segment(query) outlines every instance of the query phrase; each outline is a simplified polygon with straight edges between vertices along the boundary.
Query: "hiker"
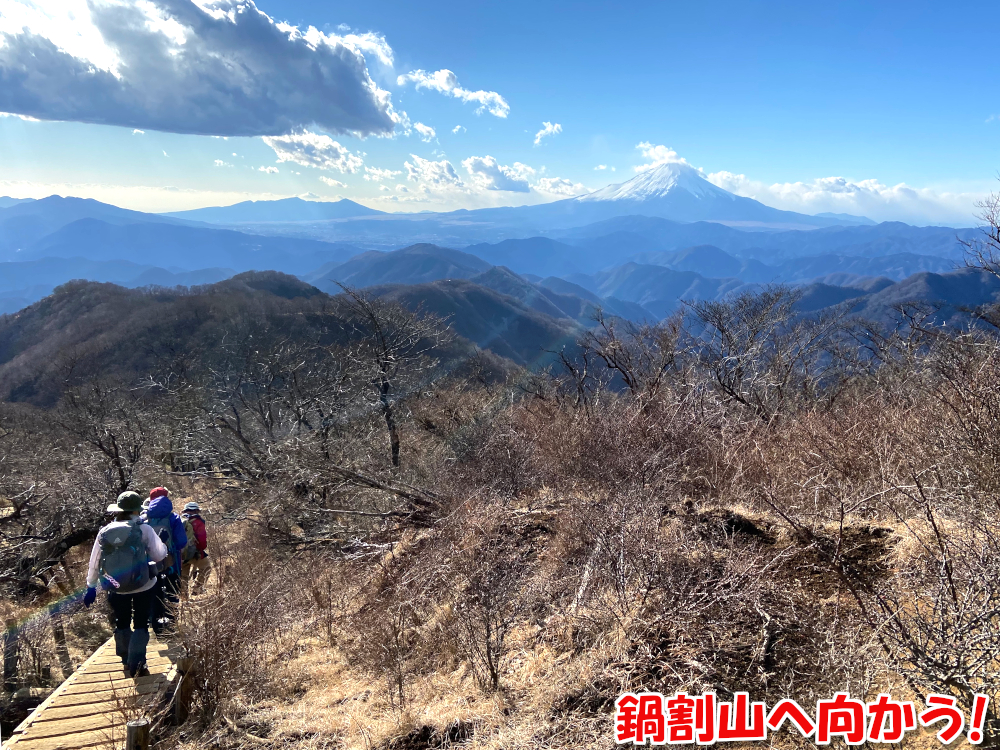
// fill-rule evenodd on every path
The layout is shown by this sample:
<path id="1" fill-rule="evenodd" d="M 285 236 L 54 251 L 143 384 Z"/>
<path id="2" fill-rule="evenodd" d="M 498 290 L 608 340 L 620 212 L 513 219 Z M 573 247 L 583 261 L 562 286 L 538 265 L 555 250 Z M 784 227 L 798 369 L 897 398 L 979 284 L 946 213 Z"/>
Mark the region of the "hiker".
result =
<path id="1" fill-rule="evenodd" d="M 100 529 L 92 549 L 87 578 L 87 590 L 83 601 L 87 608 L 95 602 L 98 582 L 108 593 L 108 599 L 115 616 L 114 636 L 116 653 L 131 676 L 146 674 L 146 648 L 149 638 L 148 624 L 156 585 L 155 565 L 167 557 L 167 548 L 153 530 L 140 520 L 141 499 L 137 492 L 127 491 L 120 494 L 113 508 L 115 520 Z"/>
<path id="2" fill-rule="evenodd" d="M 183 522 L 179 515 L 175 513 L 167 489 L 163 487 L 157 487 L 149 492 L 149 507 L 143 512 L 143 518 L 165 544 L 168 551 L 168 556 L 161 569 L 157 594 L 154 600 L 152 625 L 155 632 L 159 635 L 172 626 L 179 597 L 181 569 L 181 552 L 187 544 L 187 537 Z"/>
<path id="3" fill-rule="evenodd" d="M 196 502 L 188 502 L 184 507 L 181 517 L 185 524 L 185 530 L 189 532 L 187 545 L 182 551 L 182 589 L 186 595 L 196 593 L 203 589 L 211 570 L 211 564 L 207 551 L 207 536 L 205 523 L 200 514 L 200 505 Z"/>

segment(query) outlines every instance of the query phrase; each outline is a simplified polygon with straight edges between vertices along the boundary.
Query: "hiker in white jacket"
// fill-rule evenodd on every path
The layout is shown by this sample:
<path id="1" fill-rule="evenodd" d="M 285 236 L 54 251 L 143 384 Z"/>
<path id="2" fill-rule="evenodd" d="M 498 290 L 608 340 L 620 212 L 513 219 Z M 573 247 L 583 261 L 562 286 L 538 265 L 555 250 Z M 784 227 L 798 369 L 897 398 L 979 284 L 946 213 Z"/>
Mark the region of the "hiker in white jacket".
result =
<path id="1" fill-rule="evenodd" d="M 117 515 L 114 520 L 99 531 L 91 553 L 84 604 L 88 607 L 95 602 L 98 582 L 108 593 L 108 600 L 114 612 L 116 625 L 114 634 L 117 654 L 132 677 L 146 673 L 146 648 L 149 638 L 149 620 L 157 579 L 155 564 L 163 561 L 168 553 L 165 545 L 153 530 L 140 520 L 141 498 L 137 493 L 129 491 L 119 495 L 116 505 L 108 508 Z"/>

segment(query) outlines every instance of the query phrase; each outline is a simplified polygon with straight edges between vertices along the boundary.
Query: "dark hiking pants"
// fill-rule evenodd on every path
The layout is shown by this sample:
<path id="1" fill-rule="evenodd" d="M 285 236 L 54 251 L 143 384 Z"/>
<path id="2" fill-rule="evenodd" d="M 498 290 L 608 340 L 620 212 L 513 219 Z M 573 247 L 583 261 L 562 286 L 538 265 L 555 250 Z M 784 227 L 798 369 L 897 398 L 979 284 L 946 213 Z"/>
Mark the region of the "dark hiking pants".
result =
<path id="1" fill-rule="evenodd" d="M 152 611 L 152 628 L 158 635 L 172 627 L 175 617 L 176 606 L 179 604 L 180 576 L 179 572 L 161 573 L 157 586 L 153 589 L 156 592 Z"/>
<path id="2" fill-rule="evenodd" d="M 146 649 L 149 638 L 148 627 L 155 596 L 155 587 L 146 591 L 130 594 L 109 593 L 108 600 L 115 617 L 115 636 L 116 654 L 129 669 L 133 677 L 146 662 Z"/>

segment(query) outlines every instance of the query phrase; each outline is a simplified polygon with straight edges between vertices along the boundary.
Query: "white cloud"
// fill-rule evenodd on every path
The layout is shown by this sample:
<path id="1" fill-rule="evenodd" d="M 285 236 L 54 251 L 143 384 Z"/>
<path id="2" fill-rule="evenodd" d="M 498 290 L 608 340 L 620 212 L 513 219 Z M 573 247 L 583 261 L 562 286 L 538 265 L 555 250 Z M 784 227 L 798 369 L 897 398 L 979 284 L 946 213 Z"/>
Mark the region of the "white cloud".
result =
<path id="1" fill-rule="evenodd" d="M 21 114 L 9 112 L 4 112 L 0 111 L 0 118 L 14 117 L 23 121 L 30 122 L 38 122 L 41 121 L 37 118 L 28 116 Z M 0 21 L 2 21 L 2 17 L 0 17 Z"/>
<path id="2" fill-rule="evenodd" d="M 462 132 L 466 132 L 467 129 L 463 126 L 461 125 L 457 125 L 450 131 L 454 134 L 458 134 Z"/>
<path id="3" fill-rule="evenodd" d="M 262 166 L 258 168 L 258 171 L 263 172 L 269 174 L 275 174 L 279 172 L 278 168 L 271 166 Z"/>
<path id="4" fill-rule="evenodd" d="M 135 135 L 144 135 L 145 133 L 146 132 L 140 129 L 133 129 L 132 134 Z"/>
<path id="5" fill-rule="evenodd" d="M 376 199 L 383 202 L 403 203 L 401 202 L 424 203 L 441 203 L 440 199 L 434 198 L 427 194 L 417 195 L 398 195 L 394 194 L 386 196 L 380 196 Z"/>
<path id="6" fill-rule="evenodd" d="M 554 178 L 542 178 L 533 186 L 538 192 L 554 196 L 567 197 L 584 194 L 590 191 L 583 184 L 579 183 L 575 183 L 568 179 L 552 177 Z"/>
<path id="7" fill-rule="evenodd" d="M 385 185 L 379 185 L 379 190 L 383 192 L 391 192 L 391 188 Z"/>
<path id="8" fill-rule="evenodd" d="M 401 174 L 403 172 L 366 166 L 364 169 L 365 173 L 364 178 L 365 180 L 378 182 L 384 179 L 390 179 Z"/>
<path id="9" fill-rule="evenodd" d="M 721 171 L 705 175 L 710 182 L 738 195 L 753 198 L 773 207 L 811 214 L 827 212 L 863 215 L 878 221 L 898 220 L 921 224 L 939 222 L 969 226 L 974 224 L 975 202 L 982 199 L 983 194 L 970 191 L 941 191 L 930 188 L 915 188 L 902 183 L 892 186 L 884 185 L 876 179 L 852 181 L 840 176 L 814 179 L 807 181 L 768 184 L 753 180 L 742 174 Z"/>
<path id="10" fill-rule="evenodd" d="M 164 157 L 170 158 L 169 157 L 169 156 L 165 150 L 162 151 Z"/>
<path id="11" fill-rule="evenodd" d="M 434 128 L 418 122 L 413 125 L 413 127 L 418 133 L 421 139 L 425 142 L 430 142 L 436 138 L 436 132 Z"/>
<path id="12" fill-rule="evenodd" d="M 57 2 L 4 2 L 0 20 L 0 110 L 47 120 L 64 120 L 118 125 L 132 128 L 207 135 L 282 135 L 315 125 L 331 133 L 382 135 L 392 134 L 401 116 L 393 110 L 390 93 L 379 88 L 369 73 L 369 63 L 391 68 L 392 50 L 382 37 L 372 34 L 325 34 L 310 26 L 305 30 L 273 20 L 255 6 L 253 0 L 61 0 Z"/>
<path id="13" fill-rule="evenodd" d="M 288 161 L 301 165 L 320 169 L 354 173 L 363 166 L 363 159 L 328 136 L 304 131 L 299 133 L 285 136 L 264 136 L 263 141 L 274 150 L 280 163 Z"/>
<path id="14" fill-rule="evenodd" d="M 677 152 L 664 145 L 655 145 L 649 142 L 640 142 L 636 147 L 640 150 L 644 158 L 649 162 L 633 168 L 637 172 L 641 172 L 665 163 L 678 163 L 689 164 L 686 160 L 678 155 Z"/>
<path id="15" fill-rule="evenodd" d="M 401 184 L 397 184 L 395 188 L 397 192 L 402 193 L 410 193 L 409 187 L 404 184 L 399 183 Z"/>
<path id="16" fill-rule="evenodd" d="M 474 102 L 479 104 L 475 114 L 480 114 L 484 111 L 488 111 L 495 116 L 505 119 L 511 109 L 500 93 L 482 90 L 474 91 L 463 88 L 459 85 L 456 74 L 446 68 L 432 73 L 420 69 L 397 77 L 397 85 L 402 86 L 409 82 L 414 82 L 417 89 L 424 88 L 455 97 L 465 102 Z"/>
<path id="17" fill-rule="evenodd" d="M 435 161 L 424 159 L 411 153 L 412 164 L 409 160 L 403 163 L 407 173 L 407 179 L 437 188 L 462 188 L 464 184 L 451 163 L 446 160 Z"/>
<path id="18" fill-rule="evenodd" d="M 547 121 L 543 121 L 543 127 L 535 134 L 534 143 L 536 146 L 540 144 L 542 139 L 549 136 L 561 133 L 562 131 L 562 126 L 558 123 L 552 123 Z"/>
<path id="19" fill-rule="evenodd" d="M 513 166 L 500 165 L 494 157 L 488 155 L 483 157 L 476 156 L 463 160 L 463 164 L 476 186 L 482 189 L 515 192 L 530 192 L 530 187 L 527 178 L 534 174 L 534 169 L 516 161 Z"/>
<path id="20" fill-rule="evenodd" d="M 346 188 L 347 186 L 346 184 L 337 180 L 328 177 L 322 174 L 319 178 L 321 182 L 322 182 L 331 187 L 335 187 Z"/>
<path id="21" fill-rule="evenodd" d="M 233 165 L 224 161 L 225 160 L 217 159 L 214 162 L 214 166 L 219 167 L 232 167 Z"/>
<path id="22" fill-rule="evenodd" d="M 608 170 L 612 172 L 616 172 L 616 168 L 613 166 L 609 167 L 608 165 L 600 164 L 594 167 L 594 171 L 603 171 Z"/>

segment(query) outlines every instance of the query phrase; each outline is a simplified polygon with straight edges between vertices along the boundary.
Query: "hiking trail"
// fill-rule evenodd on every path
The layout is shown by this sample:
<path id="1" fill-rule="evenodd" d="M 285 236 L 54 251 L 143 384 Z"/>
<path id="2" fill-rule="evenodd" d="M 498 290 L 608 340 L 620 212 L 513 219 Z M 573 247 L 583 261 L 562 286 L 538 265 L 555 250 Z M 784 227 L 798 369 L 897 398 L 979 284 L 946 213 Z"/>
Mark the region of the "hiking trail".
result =
<path id="1" fill-rule="evenodd" d="M 74 750 L 93 747 L 123 747 L 125 740 L 125 723 L 141 715 L 151 716 L 166 707 L 177 689 L 180 674 L 177 663 L 182 654 L 180 649 L 158 641 L 152 634 L 147 649 L 148 676 L 133 679 L 123 672 L 121 661 L 115 654 L 114 638 L 109 639 L 24 720 L 3 743 L 2 750 Z"/>

